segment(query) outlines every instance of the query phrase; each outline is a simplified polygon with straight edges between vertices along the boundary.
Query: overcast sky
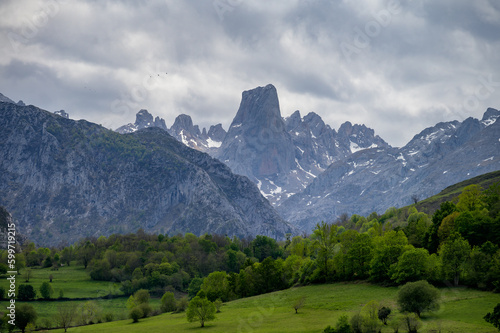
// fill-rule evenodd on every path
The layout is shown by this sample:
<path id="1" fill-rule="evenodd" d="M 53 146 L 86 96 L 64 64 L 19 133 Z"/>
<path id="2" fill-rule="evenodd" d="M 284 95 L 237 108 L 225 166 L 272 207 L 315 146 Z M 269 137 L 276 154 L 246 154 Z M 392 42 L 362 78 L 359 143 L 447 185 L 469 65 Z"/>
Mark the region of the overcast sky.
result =
<path id="1" fill-rule="evenodd" d="M 365 124 L 394 146 L 402 146 L 423 129 L 440 121 L 463 120 L 470 116 L 480 118 L 487 107 L 500 108 L 500 0 L 387 0 L 284 0 L 280 1 L 258 0 L 124 0 L 120 1 L 76 0 L 0 0 L 0 92 L 12 99 L 53 111 L 64 109 L 75 119 L 85 119 L 113 129 L 133 121 L 138 110 L 145 107 L 154 115 L 164 118 L 169 128 L 178 114 L 187 113 L 202 127 L 221 122 L 227 130 L 238 108 L 242 91 L 271 83 L 277 87 L 283 117 L 299 109 L 303 117 L 313 110 L 336 130 L 345 121 Z"/>

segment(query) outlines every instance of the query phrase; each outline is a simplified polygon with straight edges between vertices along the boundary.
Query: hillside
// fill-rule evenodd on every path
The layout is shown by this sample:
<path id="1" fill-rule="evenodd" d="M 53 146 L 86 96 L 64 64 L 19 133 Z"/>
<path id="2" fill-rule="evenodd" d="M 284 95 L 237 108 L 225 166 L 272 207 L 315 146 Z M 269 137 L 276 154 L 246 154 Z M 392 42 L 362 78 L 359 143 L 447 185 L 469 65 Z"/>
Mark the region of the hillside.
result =
<path id="1" fill-rule="evenodd" d="M 74 121 L 34 107 L 1 102 L 0 108 L 0 205 L 5 207 L 18 223 L 18 230 L 26 234 L 33 241 L 45 244 L 56 244 L 64 240 L 71 243 L 84 236 L 98 236 L 134 231 L 141 228 L 149 232 L 173 233 L 182 232 L 201 234 L 208 232 L 244 237 L 260 234 L 280 238 L 293 230 L 275 211 L 253 183 L 245 177 L 233 174 L 227 166 L 206 154 L 188 148 L 173 138 L 165 131 L 158 128 L 146 128 L 130 134 L 123 135 L 86 121 Z"/>
<path id="2" fill-rule="evenodd" d="M 419 201 L 415 206 L 419 212 L 424 212 L 427 214 L 432 215 L 440 206 L 442 202 L 449 201 L 455 202 L 458 196 L 466 186 L 475 184 L 480 185 L 483 189 L 487 189 L 492 185 L 496 183 L 500 183 L 500 171 L 495 171 L 474 177 L 450 186 L 446 188 L 439 193 L 424 200 Z"/>
<path id="3" fill-rule="evenodd" d="M 281 291 L 225 303 L 215 321 L 206 323 L 205 328 L 199 329 L 200 324 L 187 322 L 185 313 L 173 314 L 169 313 L 141 320 L 134 324 L 129 320 L 79 327 L 79 332 L 163 332 L 167 331 L 178 332 L 190 332 L 198 330 L 212 332 L 263 332 L 282 332 L 313 333 L 322 332 L 327 325 L 334 326 L 341 314 L 351 316 L 363 309 L 364 305 L 373 300 L 390 307 L 394 309 L 393 318 L 401 316 L 395 308 L 396 288 L 381 287 L 363 283 L 340 283 L 336 284 L 309 286 Z M 471 290 L 469 289 L 440 289 L 443 300 L 441 311 L 423 316 L 423 328 L 418 332 L 428 332 L 439 329 L 445 332 L 469 332 L 492 333 L 497 331 L 482 319 L 485 313 L 491 310 L 500 300 L 497 294 Z M 306 296 L 306 304 L 296 315 L 291 307 L 293 301 L 302 296 Z M 392 332 L 391 326 L 383 326 L 382 333 Z"/>

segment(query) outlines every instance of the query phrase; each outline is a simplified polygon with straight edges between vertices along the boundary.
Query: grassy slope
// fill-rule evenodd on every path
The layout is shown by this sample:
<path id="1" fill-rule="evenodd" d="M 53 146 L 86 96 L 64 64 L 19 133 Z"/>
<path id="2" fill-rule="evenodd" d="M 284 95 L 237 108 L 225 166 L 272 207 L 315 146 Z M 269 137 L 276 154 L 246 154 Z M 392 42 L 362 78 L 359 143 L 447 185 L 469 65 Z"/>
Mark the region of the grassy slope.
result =
<path id="1" fill-rule="evenodd" d="M 395 299 L 397 288 L 380 287 L 364 283 L 337 283 L 339 284 L 307 286 L 234 301 L 225 304 L 215 321 L 207 323 L 205 328 L 200 329 L 198 323 L 188 323 L 184 314 L 164 314 L 146 319 L 134 324 L 127 320 L 69 329 L 68 332 L 146 332 L 150 333 L 161 332 L 194 332 L 198 331 L 209 332 L 320 332 L 328 325 L 335 325 L 338 317 L 344 314 L 351 315 L 361 310 L 365 304 L 371 300 L 376 300 L 395 309 Z M 441 289 L 443 301 L 439 312 L 423 315 L 424 326 L 419 332 L 426 332 L 441 328 L 443 332 L 497 332 L 494 328 L 482 319 L 485 313 L 492 310 L 495 305 L 500 302 L 500 295 L 487 292 L 465 289 Z M 292 300 L 306 294 L 307 298 L 305 306 L 296 315 L 291 307 Z M 383 327 L 382 333 L 393 331 L 387 327 Z"/>
<path id="2" fill-rule="evenodd" d="M 462 192 L 463 188 L 469 185 L 476 184 L 480 185 L 483 189 L 487 189 L 490 186 L 495 183 L 500 182 L 500 171 L 495 171 L 466 180 L 448 187 L 436 195 L 421 201 L 416 204 L 416 207 L 419 212 L 424 212 L 431 215 L 439 208 L 441 203 L 447 201 L 454 201 L 458 196 Z"/>

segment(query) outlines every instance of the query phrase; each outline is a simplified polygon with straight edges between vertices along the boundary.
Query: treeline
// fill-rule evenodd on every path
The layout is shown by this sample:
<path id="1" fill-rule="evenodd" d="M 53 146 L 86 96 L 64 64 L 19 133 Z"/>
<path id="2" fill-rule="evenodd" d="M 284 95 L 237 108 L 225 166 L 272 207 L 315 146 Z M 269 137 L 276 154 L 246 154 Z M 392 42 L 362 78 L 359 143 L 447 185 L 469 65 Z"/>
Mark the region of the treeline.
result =
<path id="1" fill-rule="evenodd" d="M 32 243 L 27 244 L 19 255 L 27 266 L 57 267 L 61 265 L 70 265 L 75 259 L 87 268 L 92 279 L 121 282 L 122 291 L 129 295 L 140 289 L 148 289 L 151 294 L 161 296 L 167 291 L 187 292 L 193 298 L 201 289 L 210 301 L 220 299 L 224 301 L 288 288 L 292 285 L 357 280 L 366 280 L 387 285 L 403 284 L 411 281 L 426 280 L 436 285 L 448 284 L 469 286 L 489 290 L 497 290 L 500 286 L 500 184 L 496 184 L 485 190 L 474 184 L 466 187 L 455 202 L 444 202 L 432 216 L 419 212 L 413 207 L 402 209 L 391 208 L 381 215 L 343 217 L 335 223 L 318 223 L 312 234 L 298 236 L 286 235 L 286 240 L 279 242 L 264 235 L 252 239 L 241 239 L 218 235 L 150 235 L 141 230 L 135 234 L 103 236 L 96 239 L 87 238 L 74 245 L 58 249 L 38 248 Z"/>

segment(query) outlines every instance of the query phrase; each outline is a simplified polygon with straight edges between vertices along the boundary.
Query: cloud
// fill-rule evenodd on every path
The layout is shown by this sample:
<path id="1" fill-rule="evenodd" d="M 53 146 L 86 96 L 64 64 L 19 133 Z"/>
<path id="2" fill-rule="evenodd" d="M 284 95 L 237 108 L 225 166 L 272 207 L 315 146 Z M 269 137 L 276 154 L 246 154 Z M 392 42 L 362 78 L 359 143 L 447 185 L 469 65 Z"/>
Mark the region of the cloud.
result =
<path id="1" fill-rule="evenodd" d="M 11 98 L 52 110 L 66 109 L 73 118 L 82 118 L 114 128 L 134 120 L 136 112 L 143 107 L 162 117 L 171 125 L 178 114 L 187 113 L 204 128 L 219 122 L 227 128 L 237 111 L 242 91 L 272 83 L 277 87 L 283 116 L 299 109 L 304 115 L 313 110 L 335 129 L 343 122 L 364 123 L 394 146 L 403 145 L 422 129 L 439 121 L 462 120 L 469 116 L 480 117 L 488 106 L 500 108 L 500 34 L 500 5 L 494 1 L 427 1 L 421 0 L 353 1 L 299 0 L 283 2 L 214 0 L 181 2 L 170 0 L 131 1 L 49 0 L 11 0 L 0 3 L 0 42 L 4 46 L 0 54 L 0 92 Z M 491 81 L 485 89 L 484 81 Z"/>

